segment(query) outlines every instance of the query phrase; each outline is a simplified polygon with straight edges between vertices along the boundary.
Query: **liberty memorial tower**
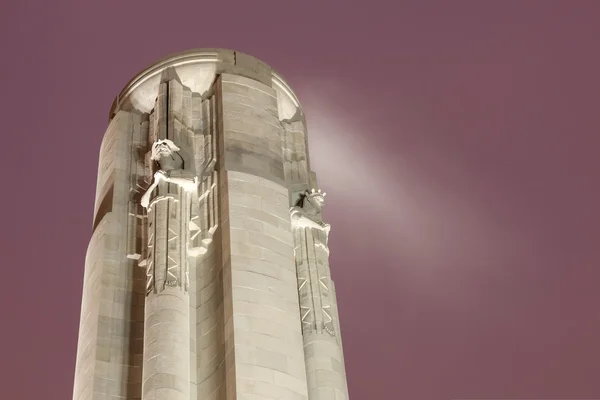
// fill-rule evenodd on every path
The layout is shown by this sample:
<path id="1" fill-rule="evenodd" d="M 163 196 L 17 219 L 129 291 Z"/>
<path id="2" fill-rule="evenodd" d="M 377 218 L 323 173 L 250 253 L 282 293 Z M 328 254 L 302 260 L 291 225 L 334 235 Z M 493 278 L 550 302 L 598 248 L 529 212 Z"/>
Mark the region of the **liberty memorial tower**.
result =
<path id="1" fill-rule="evenodd" d="M 348 400 L 348 395 L 335 290 L 330 274 L 328 240 L 329 228 L 321 213 L 325 198 L 310 167 L 305 118 L 296 96 L 280 76 L 266 64 L 246 54 L 230 50 L 210 49 L 185 52 L 162 60 L 137 75 L 118 95 L 110 111 L 109 122 L 100 150 L 92 234 L 86 256 L 73 400 Z"/>

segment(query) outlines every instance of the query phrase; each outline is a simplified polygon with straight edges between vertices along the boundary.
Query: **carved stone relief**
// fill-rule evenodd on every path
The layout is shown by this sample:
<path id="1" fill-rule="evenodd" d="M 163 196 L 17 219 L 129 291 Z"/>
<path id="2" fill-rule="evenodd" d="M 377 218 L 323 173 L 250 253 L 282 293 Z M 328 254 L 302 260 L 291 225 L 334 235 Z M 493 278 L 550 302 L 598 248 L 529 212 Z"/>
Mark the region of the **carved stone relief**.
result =
<path id="1" fill-rule="evenodd" d="M 169 286 L 187 290 L 189 285 L 189 260 L 206 253 L 217 227 L 218 204 L 217 191 L 217 172 L 214 168 L 216 151 L 215 140 L 216 125 L 211 121 L 215 118 L 213 97 L 205 100 L 194 98 L 196 120 L 182 125 L 181 121 L 165 122 L 172 113 L 166 110 L 166 102 L 159 96 L 155 108 L 146 125 L 146 154 L 139 157 L 142 165 L 137 172 L 141 182 L 133 189 L 130 215 L 136 217 L 142 227 L 132 227 L 131 242 L 139 243 L 137 250 L 128 251 L 128 257 L 139 260 L 138 265 L 146 269 L 146 293 L 158 292 Z M 172 132 L 174 140 L 164 138 L 167 132 Z"/>
<path id="2" fill-rule="evenodd" d="M 295 250 L 294 254 L 298 278 L 298 286 L 303 334 L 308 334 L 314 331 L 318 333 L 325 332 L 333 336 L 337 335 L 331 309 L 330 276 L 328 260 L 328 248 L 327 244 L 330 225 L 322 222 L 322 209 L 326 193 L 313 189 L 302 194 L 295 206 L 290 209 L 292 225 L 294 232 Z"/>

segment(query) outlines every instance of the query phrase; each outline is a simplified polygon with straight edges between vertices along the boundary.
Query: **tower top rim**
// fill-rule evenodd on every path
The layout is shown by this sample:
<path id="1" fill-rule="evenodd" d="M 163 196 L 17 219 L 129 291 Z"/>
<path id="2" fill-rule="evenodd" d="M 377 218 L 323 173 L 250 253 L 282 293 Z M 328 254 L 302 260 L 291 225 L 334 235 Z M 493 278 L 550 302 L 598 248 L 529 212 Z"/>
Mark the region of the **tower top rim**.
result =
<path id="1" fill-rule="evenodd" d="M 195 48 L 172 54 L 156 61 L 133 76 L 114 100 L 109 113 L 109 120 L 120 110 L 123 103 L 134 91 L 158 76 L 168 68 L 203 64 L 213 68 L 215 73 L 229 73 L 245 75 L 250 74 L 264 74 L 268 71 L 271 88 L 278 89 L 285 94 L 298 109 L 302 112 L 302 107 L 295 93 L 280 74 L 274 70 L 271 66 L 257 58 L 246 53 L 235 50 L 222 48 Z M 244 59 L 243 64 L 238 61 L 241 55 Z"/>

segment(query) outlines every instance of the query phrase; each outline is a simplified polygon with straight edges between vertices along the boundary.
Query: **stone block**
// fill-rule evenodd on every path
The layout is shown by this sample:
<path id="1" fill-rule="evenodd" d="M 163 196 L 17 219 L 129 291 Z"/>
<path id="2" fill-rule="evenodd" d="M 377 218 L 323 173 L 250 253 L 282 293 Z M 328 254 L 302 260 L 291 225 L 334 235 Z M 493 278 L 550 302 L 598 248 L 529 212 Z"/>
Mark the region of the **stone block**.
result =
<path id="1" fill-rule="evenodd" d="M 249 244 L 263 248 L 268 249 L 285 257 L 289 257 L 290 260 L 293 259 L 293 248 L 291 243 L 286 243 L 268 235 L 259 233 L 255 233 L 249 237 Z"/>
<path id="2" fill-rule="evenodd" d="M 256 348 L 254 365 L 271 369 L 275 371 L 283 372 L 287 372 L 288 364 L 288 360 L 286 356 L 274 351 L 264 349 L 260 348 Z"/>

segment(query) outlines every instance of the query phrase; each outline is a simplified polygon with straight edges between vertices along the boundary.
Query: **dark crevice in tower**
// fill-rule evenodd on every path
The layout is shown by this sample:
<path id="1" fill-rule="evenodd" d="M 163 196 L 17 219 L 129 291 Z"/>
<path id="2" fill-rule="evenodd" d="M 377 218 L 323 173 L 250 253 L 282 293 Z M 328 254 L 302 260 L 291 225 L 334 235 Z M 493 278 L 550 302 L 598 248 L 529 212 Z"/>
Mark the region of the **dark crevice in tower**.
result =
<path id="1" fill-rule="evenodd" d="M 169 128 L 170 116 L 169 114 L 170 110 L 169 97 L 170 99 L 169 93 L 170 95 L 170 82 L 168 81 L 166 82 L 165 99 L 164 107 L 165 113 L 164 111 L 165 125 L 165 139 L 169 139 L 173 140 L 173 139 L 169 137 Z"/>

